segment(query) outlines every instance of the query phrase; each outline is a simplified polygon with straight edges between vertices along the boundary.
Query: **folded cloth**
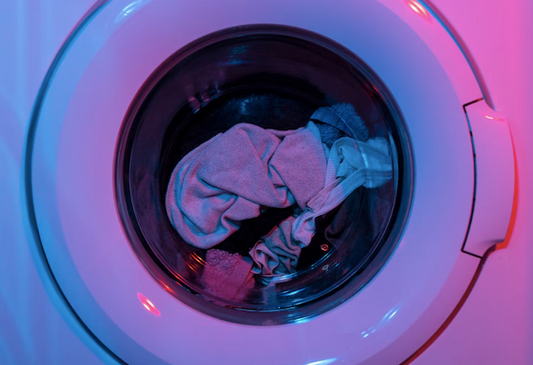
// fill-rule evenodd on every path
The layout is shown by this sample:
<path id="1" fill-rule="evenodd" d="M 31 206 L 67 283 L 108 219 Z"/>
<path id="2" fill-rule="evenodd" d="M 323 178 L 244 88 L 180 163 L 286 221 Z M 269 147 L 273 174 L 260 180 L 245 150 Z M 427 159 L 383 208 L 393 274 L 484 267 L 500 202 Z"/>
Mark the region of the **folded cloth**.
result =
<path id="1" fill-rule="evenodd" d="M 166 210 L 171 222 L 180 235 L 187 243 L 200 248 L 207 249 L 216 245 L 238 230 L 241 221 L 259 216 L 263 207 L 284 208 L 296 204 L 303 210 L 307 204 L 323 187 L 326 168 L 326 159 L 315 123 L 309 122 L 306 127 L 288 131 L 266 130 L 254 125 L 245 123 L 237 124 L 226 132 L 215 136 L 192 151 L 181 160 L 172 172 L 166 197 Z"/>
<path id="2" fill-rule="evenodd" d="M 304 211 L 296 217 L 289 217 L 258 242 L 249 253 L 254 261 L 254 272 L 260 272 L 265 276 L 275 276 L 294 272 L 297 266 L 300 250 L 309 245 L 315 233 L 315 219 L 327 213 L 338 206 L 357 188 L 361 186 L 372 188 L 382 185 L 392 177 L 392 164 L 387 140 L 379 137 L 363 142 L 347 137 L 342 137 L 334 143 L 329 154 L 324 187 L 315 197 L 309 201 Z M 287 224 L 291 225 L 290 230 Z"/>

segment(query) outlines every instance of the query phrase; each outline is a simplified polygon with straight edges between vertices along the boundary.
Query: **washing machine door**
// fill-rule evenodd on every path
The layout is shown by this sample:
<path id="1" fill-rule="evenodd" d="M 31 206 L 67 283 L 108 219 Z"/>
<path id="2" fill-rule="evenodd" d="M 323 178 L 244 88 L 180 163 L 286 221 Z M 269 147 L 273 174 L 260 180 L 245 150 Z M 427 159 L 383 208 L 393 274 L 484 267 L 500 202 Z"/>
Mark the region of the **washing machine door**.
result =
<path id="1" fill-rule="evenodd" d="M 124 363 L 226 364 L 377 364 L 402 362 L 423 345 L 446 320 L 465 293 L 486 249 L 504 238 L 509 222 L 513 185 L 512 151 L 506 124 L 486 106 L 474 74 L 458 46 L 435 17 L 417 1 L 400 2 L 365 0 L 328 2 L 309 0 L 259 2 L 239 0 L 217 1 L 117 0 L 99 2 L 77 27 L 56 57 L 38 97 L 28 138 L 26 179 L 30 217 L 35 229 L 36 244 L 67 304 L 100 343 Z M 135 172 L 146 168 L 143 177 L 151 178 L 152 151 L 161 151 L 163 138 L 157 121 L 175 118 L 177 111 L 167 109 L 164 94 L 182 90 L 192 114 L 210 106 L 218 93 L 191 80 L 206 79 L 222 91 L 233 73 L 249 67 L 238 54 L 251 55 L 257 59 L 278 56 L 277 75 L 306 69 L 306 59 L 339 57 L 351 61 L 327 66 L 331 75 L 354 71 L 367 96 L 368 111 L 361 101 L 362 113 L 384 122 L 372 124 L 371 133 L 388 137 L 395 168 L 385 225 L 361 267 L 347 261 L 319 261 L 311 272 L 334 272 L 334 265 L 344 262 L 346 275 L 330 282 L 316 275 L 301 288 L 322 286 L 317 295 L 299 296 L 300 290 L 290 292 L 300 299 L 261 306 L 252 301 L 222 305 L 205 300 L 199 288 L 169 269 L 164 256 L 149 242 L 139 216 L 160 204 L 150 202 L 151 188 L 142 188 L 142 177 L 135 186 Z M 233 56 L 220 63 L 216 53 L 201 53 L 213 45 L 233 50 Z M 190 66 L 190 82 L 164 85 L 174 74 Z M 355 96 L 340 89 L 321 102 L 355 100 Z M 139 208 L 132 192 L 140 186 L 149 197 Z M 141 154 L 130 145 L 137 140 L 144 140 L 145 163 Z M 315 71 L 300 79 L 316 86 Z M 497 202 L 491 200 L 495 186 L 504 192 Z M 336 89 L 322 79 L 318 92 Z M 475 212 L 474 200 L 483 206 L 483 214 Z M 495 168 L 489 161 L 491 156 L 501 158 Z M 151 107 L 153 119 L 140 118 Z M 267 42 L 290 44 L 286 50 Z M 484 234 L 488 221 L 495 228 Z M 161 103 L 150 104 L 157 94 Z M 475 159 L 471 132 L 476 142 Z M 182 62 L 198 57 L 188 66 Z M 500 145 L 491 144 L 496 135 Z"/>

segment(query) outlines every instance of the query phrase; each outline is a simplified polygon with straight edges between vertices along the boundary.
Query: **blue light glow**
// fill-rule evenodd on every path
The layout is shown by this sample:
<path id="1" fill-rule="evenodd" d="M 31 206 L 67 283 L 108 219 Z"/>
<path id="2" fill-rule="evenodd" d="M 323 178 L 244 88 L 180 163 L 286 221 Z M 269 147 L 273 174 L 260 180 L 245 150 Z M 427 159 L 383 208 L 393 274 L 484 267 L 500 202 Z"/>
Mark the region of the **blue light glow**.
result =
<path id="1" fill-rule="evenodd" d="M 398 311 L 397 307 L 396 307 L 392 309 L 383 317 L 383 318 L 381 322 L 385 322 L 391 319 Z"/>
<path id="2" fill-rule="evenodd" d="M 308 365 L 327 365 L 331 364 L 337 360 L 337 358 L 333 358 L 329 359 L 317 361 L 311 363 L 305 364 Z"/>
<path id="3" fill-rule="evenodd" d="M 122 9 L 115 19 L 113 23 L 117 23 L 122 21 L 130 15 L 132 14 L 148 3 L 152 1 L 150 0 L 135 0 Z"/>

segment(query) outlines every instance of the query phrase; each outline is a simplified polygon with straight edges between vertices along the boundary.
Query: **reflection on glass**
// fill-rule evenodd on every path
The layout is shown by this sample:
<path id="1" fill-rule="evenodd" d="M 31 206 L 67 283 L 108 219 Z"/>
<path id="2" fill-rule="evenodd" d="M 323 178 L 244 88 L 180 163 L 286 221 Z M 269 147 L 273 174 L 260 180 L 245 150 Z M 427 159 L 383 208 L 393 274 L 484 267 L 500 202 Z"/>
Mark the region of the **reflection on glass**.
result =
<path id="1" fill-rule="evenodd" d="M 397 305 L 394 307 L 385 314 L 379 323 L 375 326 L 370 327 L 366 330 L 362 332 L 361 333 L 361 337 L 366 338 L 371 334 L 375 333 L 378 330 L 383 327 L 398 313 L 400 305 Z"/>
<path id="2" fill-rule="evenodd" d="M 418 1 L 414 0 L 407 0 L 407 5 L 416 13 L 422 17 L 428 20 L 430 20 L 430 14 Z"/>
<path id="3" fill-rule="evenodd" d="M 116 17 L 114 21 L 114 23 L 118 23 L 124 20 L 138 10 L 143 6 L 152 1 L 153 0 L 137 0 L 132 2 L 123 8 Z"/>
<path id="4" fill-rule="evenodd" d="M 137 294 L 138 298 L 145 309 L 151 313 L 157 316 L 160 316 L 161 314 L 160 312 L 150 300 L 145 296 L 142 293 L 138 292 Z"/>
<path id="5" fill-rule="evenodd" d="M 336 358 L 329 358 L 331 359 L 328 359 L 312 362 L 305 365 L 328 365 L 333 363 L 338 359 Z"/>

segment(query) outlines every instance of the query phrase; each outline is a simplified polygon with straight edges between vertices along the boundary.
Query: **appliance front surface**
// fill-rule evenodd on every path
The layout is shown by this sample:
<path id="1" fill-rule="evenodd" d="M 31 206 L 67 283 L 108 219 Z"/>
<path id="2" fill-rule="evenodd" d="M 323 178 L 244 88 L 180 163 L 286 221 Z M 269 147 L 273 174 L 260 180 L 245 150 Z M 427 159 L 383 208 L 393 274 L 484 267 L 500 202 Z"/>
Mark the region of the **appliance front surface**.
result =
<path id="1" fill-rule="evenodd" d="M 532 104 L 533 86 L 533 5 L 530 1 L 492 2 L 432 0 L 430 4 L 446 21 L 458 41 L 465 46 L 488 91 L 491 104 L 494 109 L 505 114 L 508 120 L 512 135 L 516 159 L 518 192 L 514 227 L 506 242 L 489 256 L 471 292 L 460 309 L 428 344 L 412 358 L 414 364 L 529 364 L 533 362 L 533 318 L 531 310 L 533 303 L 533 265 L 532 225 L 533 209 L 531 187 L 533 183 L 533 146 L 531 142 L 533 135 Z"/>
<path id="2" fill-rule="evenodd" d="M 531 198 L 526 188 L 531 182 L 531 146 L 527 145 L 532 133 L 527 98 L 532 98 L 532 74 L 527 66 L 532 60 L 531 5 L 518 1 L 512 6 L 436 1 L 425 8 L 415 1 L 389 5 L 393 9 L 405 8 L 404 17 L 417 16 L 423 20 L 414 26 L 444 65 L 445 71 L 420 68 L 402 94 L 402 82 L 380 59 L 380 49 L 359 45 L 362 58 L 379 72 L 411 120 L 423 119 L 423 113 L 418 116 L 412 85 L 423 85 L 424 75 L 441 76 L 441 89 L 432 94 L 442 103 L 431 105 L 438 111 L 442 136 L 431 146 L 445 152 L 445 145 L 456 145 L 449 158 L 458 161 L 469 154 L 461 136 L 453 143 L 454 123 L 445 124 L 446 116 L 455 120 L 457 115 L 441 107 L 453 104 L 456 97 L 463 104 L 483 97 L 489 106 L 508 118 L 515 150 L 518 192 L 512 230 L 503 245 L 489 256 L 464 304 L 462 298 L 472 277 L 480 259 L 466 254 L 445 258 L 445 250 L 432 252 L 443 259 L 426 265 L 450 269 L 454 275 L 427 275 L 441 287 L 446 276 L 445 298 L 430 291 L 418 295 L 415 290 L 403 302 L 386 295 L 396 271 L 409 280 L 408 271 L 398 269 L 424 247 L 407 243 L 395 253 L 390 263 L 369 287 L 344 305 L 306 323 L 269 327 L 243 327 L 211 318 L 176 304 L 176 299 L 162 291 L 128 250 L 121 250 L 122 232 L 104 228 L 89 238 L 117 245 L 108 250 L 95 244 L 98 255 L 83 250 L 83 227 L 63 194 L 53 195 L 73 188 L 50 188 L 43 173 L 43 184 L 33 181 L 40 232 L 49 262 L 72 308 L 65 306 L 65 300 L 49 278 L 44 258 L 34 247 L 32 225 L 28 218 L 22 173 L 25 136 L 28 130 L 32 105 L 45 74 L 61 44 L 92 4 L 91 0 L 68 5 L 60 1 L 2 5 L 2 27 L 16 30 L 15 37 L 0 39 L 6 50 L 1 58 L 0 85 L 0 157 L 8 178 L 0 180 L 0 226 L 1 297 L 0 358 L 6 363 L 115 363 L 115 350 L 125 362 L 163 360 L 178 362 L 175 351 L 169 350 L 166 334 L 187 345 L 191 351 L 182 350 L 188 362 L 211 357 L 231 359 L 239 348 L 217 347 L 216 354 L 185 337 L 229 332 L 243 341 L 278 338 L 280 350 L 291 338 L 296 341 L 298 354 L 284 349 L 283 361 L 290 364 L 364 363 L 383 363 L 393 358 L 406 358 L 427 340 L 426 344 L 407 361 L 419 364 L 475 363 L 492 364 L 507 363 L 530 364 L 533 360 L 531 349 L 533 321 L 528 309 L 532 303 L 530 260 L 533 256 L 527 239 L 532 233 L 526 221 L 533 216 Z M 77 168 L 72 159 L 81 160 L 106 184 L 118 125 L 104 123 L 109 114 L 125 115 L 121 103 L 127 107 L 144 80 L 165 57 L 174 51 L 163 44 L 154 54 L 146 55 L 146 64 L 127 71 L 138 72 L 137 78 L 99 72 L 118 70 L 112 63 L 114 51 L 117 60 L 133 50 L 125 40 L 134 35 L 141 44 L 147 40 L 157 7 L 148 1 L 117 1 L 110 3 L 108 15 L 113 15 L 113 5 L 118 6 L 113 17 L 102 15 L 95 24 L 84 24 L 77 43 L 84 47 L 65 58 L 48 103 L 42 109 L 50 122 L 37 133 L 37 176 L 48 168 L 67 175 L 74 170 L 81 180 L 62 181 L 83 186 L 86 170 Z M 313 25 L 312 16 L 318 12 L 301 10 L 303 16 L 260 15 L 226 14 L 236 24 L 277 22 L 311 29 L 344 43 L 351 43 L 331 23 Z M 477 84 L 468 68 L 454 61 L 457 50 L 452 41 L 432 42 L 432 32 L 421 32 L 430 14 L 437 15 L 462 49 L 476 73 Z M 91 96 L 108 77 L 121 87 L 103 91 L 119 93 L 116 104 L 88 109 Z M 91 271 L 106 261 L 109 269 L 115 262 L 121 262 L 112 278 L 121 276 L 119 268 L 131 270 L 138 279 L 134 283 L 122 282 L 115 291 L 100 270 Z M 90 147 L 69 143 L 77 137 L 97 138 L 90 119 L 100 121 L 104 147 L 98 157 L 83 153 Z M 446 325 L 420 320 L 417 307 L 438 310 L 428 304 L 437 297 L 441 307 L 460 310 L 437 319 Z M 136 301 L 123 300 L 140 288 L 159 304 L 162 315 L 156 318 Z M 470 211 L 471 198 L 464 187 L 473 183 L 469 181 L 447 188 L 456 197 L 454 212 Z M 187 21 L 199 36 L 234 24 L 214 17 L 205 28 L 197 19 Z M 407 326 L 419 345 L 403 356 L 400 348 L 402 326 Z M 103 207 L 111 201 L 91 194 L 88 184 L 88 201 L 79 200 L 88 212 Z M 412 123 L 415 152 L 425 149 L 420 136 L 438 132 Z M 422 186 L 417 193 L 438 204 L 439 200 L 424 189 L 424 155 L 416 155 Z M 368 311 L 368 321 L 343 321 L 350 309 Z M 466 226 L 456 225 L 446 234 L 462 236 L 468 222 L 462 218 Z M 57 90 L 73 94 L 68 105 L 63 107 Z M 401 242 L 424 234 L 422 230 L 409 229 Z M 425 211 L 415 198 L 412 221 Z M 113 205 L 102 210 L 110 222 L 115 222 Z M 57 204 L 64 210 L 57 219 L 48 208 Z M 369 303 L 380 297 L 385 303 L 369 311 Z M 447 220 L 448 214 L 434 206 L 433 214 Z M 473 168 L 470 161 L 456 164 L 466 171 Z M 263 360 L 281 361 L 277 354 L 266 355 Z M 354 328 L 368 327 L 352 340 Z M 87 115 L 76 120 L 76 111 L 86 109 Z M 181 43 L 172 37 L 165 41 L 167 46 Z M 320 337 L 344 339 L 337 342 L 320 341 Z M 383 319 L 372 328 L 372 316 Z M 147 21 L 146 34 L 137 32 Z M 391 312 L 390 303 L 402 303 Z M 428 160 L 442 155 L 427 153 Z M 181 326 L 198 327 L 184 332 Z M 421 329 L 429 322 L 430 333 Z M 60 237 L 56 230 L 63 223 Z M 460 247 L 463 240 L 453 239 Z M 516 26 L 501 26 L 510 22 Z M 438 336 L 431 337 L 438 328 Z"/>
<path id="3" fill-rule="evenodd" d="M 99 364 L 110 359 L 97 343 L 89 337 L 76 318 L 63 311 L 61 301 L 49 281 L 41 279 L 39 275 L 42 269 L 41 259 L 33 254 L 31 247 L 31 231 L 24 217 L 24 194 L 20 176 L 23 165 L 24 142 L 30 118 L 32 106 L 45 75 L 61 45 L 78 22 L 93 4 L 92 0 L 71 2 L 59 1 L 4 1 L 0 5 L 0 113 L 0 165 L 3 171 L 0 183 L 0 364 Z"/>

